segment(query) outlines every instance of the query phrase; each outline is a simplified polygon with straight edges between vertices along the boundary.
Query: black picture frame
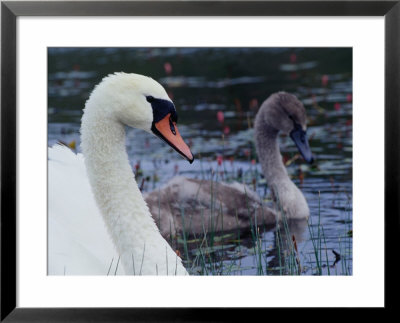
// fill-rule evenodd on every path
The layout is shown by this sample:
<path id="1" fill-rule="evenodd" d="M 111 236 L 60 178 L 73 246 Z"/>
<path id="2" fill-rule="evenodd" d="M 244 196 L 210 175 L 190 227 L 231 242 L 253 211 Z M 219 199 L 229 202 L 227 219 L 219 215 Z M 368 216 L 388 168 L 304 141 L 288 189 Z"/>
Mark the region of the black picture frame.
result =
<path id="1" fill-rule="evenodd" d="M 385 309 L 394 308 L 395 298 L 389 290 L 398 284 L 398 273 L 393 273 L 397 266 L 392 263 L 398 253 L 399 222 L 399 160 L 400 84 L 400 0 L 394 1 L 187 1 L 105 1 L 59 2 L 55 1 L 35 2 L 19 2 L 5 1 L 1 3 L 1 321 L 10 322 L 41 321 L 46 322 L 69 322 L 98 321 L 102 322 L 149 321 L 157 322 L 216 321 L 234 321 L 240 319 L 236 312 L 243 309 L 212 309 L 157 308 L 79 308 L 60 308 L 56 309 L 44 308 L 16 308 L 17 291 L 16 270 L 16 195 L 17 183 L 16 164 L 17 160 L 16 151 L 16 35 L 16 19 L 20 16 L 383 16 L 385 21 L 385 195 Z"/>

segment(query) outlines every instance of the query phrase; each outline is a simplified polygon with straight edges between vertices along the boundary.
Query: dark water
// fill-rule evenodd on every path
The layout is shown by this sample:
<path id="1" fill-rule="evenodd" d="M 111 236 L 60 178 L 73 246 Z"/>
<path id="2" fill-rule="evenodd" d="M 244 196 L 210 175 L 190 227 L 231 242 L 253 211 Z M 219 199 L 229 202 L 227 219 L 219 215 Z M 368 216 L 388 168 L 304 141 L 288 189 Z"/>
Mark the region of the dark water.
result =
<path id="1" fill-rule="evenodd" d="M 50 48 L 48 54 L 49 77 L 48 82 L 48 145 L 59 141 L 70 143 L 74 141 L 79 152 L 79 129 L 83 105 L 94 86 L 106 75 L 117 71 L 132 72 L 151 76 L 163 85 L 174 102 L 179 115 L 179 128 L 183 138 L 189 143 L 196 159 L 191 166 L 158 139 L 142 131 L 131 129 L 127 132 L 127 147 L 133 168 L 140 163 L 139 176 L 145 191 L 155 189 L 177 174 L 191 177 L 243 181 L 268 200 L 269 195 L 254 149 L 252 123 L 259 106 L 273 92 L 284 90 L 297 95 L 307 109 L 310 145 L 317 162 L 312 166 L 306 165 L 297 155 L 297 149 L 289 138 L 281 136 L 281 149 L 284 159 L 288 164 L 288 171 L 293 180 L 303 191 L 310 206 L 311 216 L 309 223 L 291 223 L 278 229 L 274 228 L 217 234 L 207 249 L 207 257 L 199 249 L 199 239 L 187 237 L 189 249 L 184 251 L 180 240 L 170 243 L 177 244 L 193 273 L 242 275 L 255 274 L 318 274 L 345 275 L 352 274 L 352 50 L 347 48 L 81 48 Z M 296 234 L 297 251 L 293 252 L 292 234 Z M 293 270 L 292 262 L 300 262 L 300 269 Z M 207 264 L 199 264 L 207 258 Z"/>

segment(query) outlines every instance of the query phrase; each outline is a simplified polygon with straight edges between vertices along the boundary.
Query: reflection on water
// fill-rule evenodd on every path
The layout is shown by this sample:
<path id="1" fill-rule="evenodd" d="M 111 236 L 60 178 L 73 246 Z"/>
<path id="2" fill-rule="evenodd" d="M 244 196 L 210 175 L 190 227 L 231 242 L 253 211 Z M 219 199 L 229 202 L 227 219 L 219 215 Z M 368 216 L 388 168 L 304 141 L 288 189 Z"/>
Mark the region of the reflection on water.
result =
<path id="1" fill-rule="evenodd" d="M 135 129 L 127 129 L 127 148 L 132 164 L 144 192 L 154 190 L 177 174 L 195 178 L 217 178 L 226 181 L 238 181 L 248 184 L 268 203 L 270 196 L 255 153 L 253 138 L 253 121 L 260 105 L 271 93 L 282 90 L 296 94 L 306 107 L 309 128 L 307 132 L 316 162 L 313 166 L 306 165 L 298 155 L 294 143 L 286 136 L 279 137 L 282 154 L 290 176 L 306 196 L 311 212 L 310 223 L 282 223 L 279 228 L 258 226 L 248 230 L 218 233 L 206 240 L 191 236 L 184 237 L 187 248 L 183 247 L 182 237 L 177 237 L 171 242 L 181 253 L 192 273 L 244 275 L 253 274 L 352 274 L 352 50 L 345 48 L 88 48 L 83 49 L 65 48 L 50 48 L 49 52 L 48 99 L 48 145 L 61 141 L 67 143 L 74 142 L 79 152 L 79 129 L 83 106 L 95 84 L 107 74 L 118 71 L 133 72 L 148 75 L 160 82 L 174 101 L 179 115 L 179 128 L 182 135 L 189 143 L 196 159 L 192 166 L 184 161 L 166 145 L 153 136 Z"/>

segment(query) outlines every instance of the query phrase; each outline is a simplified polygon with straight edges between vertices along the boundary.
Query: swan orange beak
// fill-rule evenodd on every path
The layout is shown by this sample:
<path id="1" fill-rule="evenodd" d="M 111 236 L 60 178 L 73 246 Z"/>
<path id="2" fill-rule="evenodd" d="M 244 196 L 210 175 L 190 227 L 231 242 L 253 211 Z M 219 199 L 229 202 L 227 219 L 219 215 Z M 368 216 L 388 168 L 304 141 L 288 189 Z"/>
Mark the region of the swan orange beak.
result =
<path id="1" fill-rule="evenodd" d="M 171 113 L 168 113 L 164 118 L 157 122 L 153 122 L 152 130 L 157 136 L 163 140 L 173 148 L 186 159 L 191 163 L 193 162 L 194 158 L 189 148 L 182 138 L 177 127 L 176 122 L 172 121 L 171 117 Z"/>

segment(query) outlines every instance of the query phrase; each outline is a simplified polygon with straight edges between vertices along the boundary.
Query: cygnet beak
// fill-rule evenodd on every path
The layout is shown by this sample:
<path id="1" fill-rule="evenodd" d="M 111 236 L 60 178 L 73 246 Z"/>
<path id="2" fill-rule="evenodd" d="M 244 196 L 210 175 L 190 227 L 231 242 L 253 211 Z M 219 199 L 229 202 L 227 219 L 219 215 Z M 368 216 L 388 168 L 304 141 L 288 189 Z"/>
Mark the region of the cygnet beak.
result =
<path id="1" fill-rule="evenodd" d="M 299 151 L 307 163 L 312 164 L 314 160 L 312 153 L 310 149 L 306 133 L 300 126 L 296 126 L 294 130 L 291 131 L 290 136 L 295 143 Z"/>
<path id="2" fill-rule="evenodd" d="M 186 159 L 191 163 L 195 160 L 189 148 L 182 138 L 177 127 L 176 122 L 172 121 L 171 117 L 171 113 L 168 113 L 164 118 L 157 122 L 153 122 L 152 132 L 168 144 L 173 148 Z"/>

